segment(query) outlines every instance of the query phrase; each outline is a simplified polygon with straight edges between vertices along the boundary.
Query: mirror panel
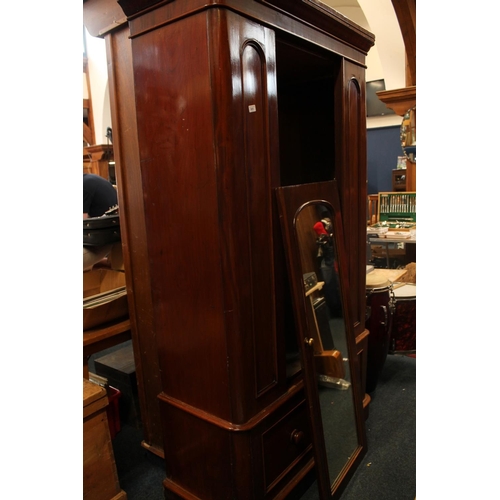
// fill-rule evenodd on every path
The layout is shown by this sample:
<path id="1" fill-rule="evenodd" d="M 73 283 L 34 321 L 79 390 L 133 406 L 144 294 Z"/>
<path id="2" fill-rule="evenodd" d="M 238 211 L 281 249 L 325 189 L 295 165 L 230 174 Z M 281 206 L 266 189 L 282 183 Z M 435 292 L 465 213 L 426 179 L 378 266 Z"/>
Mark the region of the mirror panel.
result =
<path id="1" fill-rule="evenodd" d="M 340 206 L 335 181 L 278 188 L 277 193 L 288 266 L 294 302 L 294 311 L 298 334 L 305 388 L 309 403 L 320 499 L 335 498 L 340 493 L 366 451 L 366 438 L 362 408 L 358 361 L 349 309 L 346 260 L 344 253 Z"/>
<path id="2" fill-rule="evenodd" d="M 301 207 L 295 218 L 295 232 L 301 259 L 301 271 L 305 281 L 309 278 L 311 287 L 305 284 L 306 306 L 308 313 L 308 334 L 312 340 L 314 378 L 318 385 L 318 393 L 327 457 L 329 476 L 333 482 L 338 478 L 348 459 L 352 456 L 358 445 L 357 438 L 353 395 L 345 324 L 340 294 L 338 264 L 335 237 L 332 230 L 333 213 L 330 205 L 325 202 L 314 201 Z"/>

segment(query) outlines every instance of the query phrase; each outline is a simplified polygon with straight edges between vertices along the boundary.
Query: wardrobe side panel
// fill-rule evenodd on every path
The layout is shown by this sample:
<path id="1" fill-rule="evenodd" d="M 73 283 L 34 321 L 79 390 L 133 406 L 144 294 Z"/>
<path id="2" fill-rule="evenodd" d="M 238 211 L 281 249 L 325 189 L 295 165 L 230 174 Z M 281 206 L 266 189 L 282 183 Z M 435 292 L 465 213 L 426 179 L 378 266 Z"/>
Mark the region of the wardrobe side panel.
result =
<path id="1" fill-rule="evenodd" d="M 224 323 L 223 285 L 221 271 L 221 231 L 218 209 L 217 167 L 215 162 L 212 111 L 212 95 L 208 51 L 207 16 L 203 12 L 145 33 L 132 40 L 139 143 L 154 319 L 161 370 L 162 388 L 165 394 L 202 410 L 224 418 L 230 418 L 228 391 L 227 356 Z"/>

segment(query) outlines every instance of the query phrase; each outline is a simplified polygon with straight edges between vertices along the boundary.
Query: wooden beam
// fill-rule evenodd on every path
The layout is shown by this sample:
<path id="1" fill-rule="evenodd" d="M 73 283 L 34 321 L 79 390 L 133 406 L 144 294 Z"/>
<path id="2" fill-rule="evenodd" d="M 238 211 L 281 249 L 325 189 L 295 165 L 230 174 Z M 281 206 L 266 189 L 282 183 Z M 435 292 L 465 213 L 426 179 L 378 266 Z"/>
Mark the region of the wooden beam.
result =
<path id="1" fill-rule="evenodd" d="M 86 115 L 87 123 L 83 121 L 83 141 L 87 144 L 95 144 L 95 135 L 92 104 L 91 97 L 90 79 L 89 74 L 88 59 L 85 57 L 83 57 L 83 73 L 85 77 L 85 81 L 87 89 L 88 98 L 83 100 L 83 108 L 84 112 L 87 111 L 87 117 Z"/>
<path id="2" fill-rule="evenodd" d="M 407 111 L 416 105 L 416 86 L 412 86 L 399 89 L 376 92 L 377 97 L 389 108 L 400 116 L 404 116 Z"/>
<path id="3" fill-rule="evenodd" d="M 92 137 L 93 135 L 91 130 L 88 125 L 84 122 L 83 123 L 83 141 L 88 144 L 92 144 L 93 140 Z"/>
<path id="4" fill-rule="evenodd" d="M 406 82 L 407 87 L 416 86 L 416 0 L 391 0 L 400 26 L 400 27 L 405 46 L 407 63 Z"/>

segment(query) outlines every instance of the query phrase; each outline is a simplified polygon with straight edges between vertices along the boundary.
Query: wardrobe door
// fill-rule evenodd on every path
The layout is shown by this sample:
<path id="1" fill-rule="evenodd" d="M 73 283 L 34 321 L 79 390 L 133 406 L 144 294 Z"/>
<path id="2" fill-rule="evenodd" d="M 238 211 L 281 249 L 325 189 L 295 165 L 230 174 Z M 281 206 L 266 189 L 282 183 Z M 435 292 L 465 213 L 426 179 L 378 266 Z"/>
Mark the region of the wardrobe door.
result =
<path id="1" fill-rule="evenodd" d="M 271 403 L 285 391 L 285 363 L 283 345 L 283 282 L 285 275 L 280 228 L 274 204 L 273 189 L 278 180 L 277 142 L 273 139 L 277 135 L 274 31 L 228 10 L 213 10 L 209 12 L 212 81 L 214 96 L 214 141 L 218 168 L 219 216 L 223 246 L 221 269 L 224 283 L 225 321 L 228 361 L 230 399 L 237 403 L 232 408 L 232 422 L 244 422 Z"/>
<path id="2" fill-rule="evenodd" d="M 356 337 L 364 332 L 365 326 L 366 298 L 365 284 L 366 278 L 366 201 L 367 197 L 366 170 L 366 119 L 365 96 L 365 69 L 361 66 L 343 59 L 342 71 L 335 87 L 336 107 L 342 111 L 336 115 L 337 123 L 338 142 L 344 146 L 336 151 L 336 163 L 342 167 L 337 170 L 336 178 L 339 184 L 339 189 L 349 273 L 350 295 L 354 333 Z"/>

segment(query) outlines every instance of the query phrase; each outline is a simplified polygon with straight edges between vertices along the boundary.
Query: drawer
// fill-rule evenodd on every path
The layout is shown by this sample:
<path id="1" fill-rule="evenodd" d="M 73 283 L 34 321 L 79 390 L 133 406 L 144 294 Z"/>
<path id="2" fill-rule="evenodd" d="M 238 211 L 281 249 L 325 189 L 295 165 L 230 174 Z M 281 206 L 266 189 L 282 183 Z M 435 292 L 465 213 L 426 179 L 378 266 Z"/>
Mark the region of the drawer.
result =
<path id="1" fill-rule="evenodd" d="M 272 488 L 273 484 L 292 469 L 312 448 L 312 444 L 308 419 L 306 402 L 304 400 L 276 422 L 262 434 L 262 442 L 264 462 L 264 474 L 266 491 Z"/>

